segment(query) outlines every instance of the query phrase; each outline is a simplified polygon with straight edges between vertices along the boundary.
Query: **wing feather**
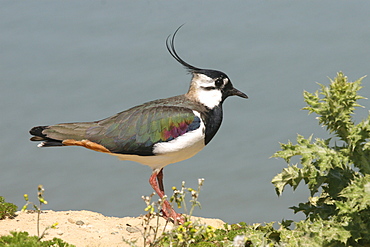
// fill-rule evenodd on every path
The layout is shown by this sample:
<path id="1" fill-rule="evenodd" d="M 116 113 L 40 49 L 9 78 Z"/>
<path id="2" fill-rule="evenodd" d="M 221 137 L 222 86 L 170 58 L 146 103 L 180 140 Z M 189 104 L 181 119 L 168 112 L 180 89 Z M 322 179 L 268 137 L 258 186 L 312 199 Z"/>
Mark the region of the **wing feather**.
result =
<path id="1" fill-rule="evenodd" d="M 170 106 L 152 107 L 147 106 L 122 112 L 116 115 L 98 122 L 96 126 L 87 129 L 86 133 L 87 139 L 102 145 L 114 153 L 125 154 L 148 155 L 153 155 L 153 147 L 156 143 L 169 141 L 175 138 L 199 127 L 201 122 L 198 117 L 194 115 L 193 111 L 187 108 Z"/>

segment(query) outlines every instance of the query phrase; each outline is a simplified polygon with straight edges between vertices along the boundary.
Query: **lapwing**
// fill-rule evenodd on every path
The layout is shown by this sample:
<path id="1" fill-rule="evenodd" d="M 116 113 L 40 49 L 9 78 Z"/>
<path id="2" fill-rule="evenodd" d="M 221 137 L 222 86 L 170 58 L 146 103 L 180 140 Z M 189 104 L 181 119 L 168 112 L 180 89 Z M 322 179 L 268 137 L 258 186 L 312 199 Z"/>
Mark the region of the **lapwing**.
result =
<path id="1" fill-rule="evenodd" d="M 86 122 L 63 123 L 47 126 L 38 126 L 31 129 L 29 134 L 33 135 L 30 141 L 42 141 L 37 147 L 81 146 L 96 151 L 106 153 L 117 157 L 122 160 L 127 160 L 137 162 L 148 166 L 153 170 L 148 182 L 161 199 L 165 196 L 163 181 L 163 168 L 168 165 L 191 158 L 205 147 L 212 139 L 220 127 L 223 116 L 222 103 L 230 96 L 237 96 L 247 99 L 247 95 L 233 87 L 231 81 L 227 75 L 221 71 L 210 69 L 202 69 L 189 64 L 182 59 L 175 50 L 175 37 L 181 26 L 172 34 L 166 38 L 166 47 L 171 56 L 184 67 L 192 76 L 188 93 L 181 95 L 152 101 L 136 106 L 107 118 L 98 121 Z M 176 213 L 168 201 L 164 200 L 162 214 L 164 218 L 180 224 L 184 222 L 184 217 L 180 214 Z"/>

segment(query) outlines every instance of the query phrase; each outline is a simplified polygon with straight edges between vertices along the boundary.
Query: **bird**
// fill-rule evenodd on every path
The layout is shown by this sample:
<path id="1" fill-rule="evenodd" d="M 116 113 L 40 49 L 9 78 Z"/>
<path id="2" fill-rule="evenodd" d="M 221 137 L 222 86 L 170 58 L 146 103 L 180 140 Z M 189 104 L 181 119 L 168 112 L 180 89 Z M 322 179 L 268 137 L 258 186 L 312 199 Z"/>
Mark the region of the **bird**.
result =
<path id="1" fill-rule="evenodd" d="M 220 127 L 223 117 L 223 110 L 222 106 L 225 99 L 231 96 L 237 96 L 247 99 L 247 95 L 234 87 L 228 76 L 223 72 L 212 69 L 204 69 L 196 67 L 184 61 L 178 54 L 175 48 L 175 37 L 181 26 L 166 38 L 166 47 L 171 56 L 187 70 L 192 76 L 188 92 L 184 94 L 164 99 L 154 100 L 131 108 L 101 120 L 90 122 L 84 122 L 62 123 L 53 125 L 33 127 L 29 132 L 32 136 L 30 141 L 41 141 L 37 147 L 80 146 L 85 148 L 115 156 L 122 160 L 132 161 L 149 166 L 152 170 L 149 182 L 154 191 L 163 201 L 161 212 L 164 218 L 177 224 L 182 224 L 185 220 L 184 216 L 176 212 L 168 201 L 164 199 L 165 195 L 163 180 L 163 168 L 168 165 L 191 158 L 205 147 L 212 139 Z"/>

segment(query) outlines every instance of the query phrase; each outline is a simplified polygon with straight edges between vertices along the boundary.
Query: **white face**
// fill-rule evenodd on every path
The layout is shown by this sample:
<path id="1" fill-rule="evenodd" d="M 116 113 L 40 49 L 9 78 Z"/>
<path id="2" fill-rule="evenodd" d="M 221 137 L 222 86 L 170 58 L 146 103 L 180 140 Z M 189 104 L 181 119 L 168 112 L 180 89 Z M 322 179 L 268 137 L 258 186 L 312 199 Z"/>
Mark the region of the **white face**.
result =
<path id="1" fill-rule="evenodd" d="M 223 77 L 222 81 L 218 81 L 203 74 L 194 74 L 193 81 L 192 79 L 191 86 L 191 90 L 192 96 L 196 98 L 196 100 L 203 104 L 209 108 L 212 109 L 219 104 L 222 100 L 222 94 L 221 89 L 226 85 L 224 84 L 228 83 L 228 79 Z"/>

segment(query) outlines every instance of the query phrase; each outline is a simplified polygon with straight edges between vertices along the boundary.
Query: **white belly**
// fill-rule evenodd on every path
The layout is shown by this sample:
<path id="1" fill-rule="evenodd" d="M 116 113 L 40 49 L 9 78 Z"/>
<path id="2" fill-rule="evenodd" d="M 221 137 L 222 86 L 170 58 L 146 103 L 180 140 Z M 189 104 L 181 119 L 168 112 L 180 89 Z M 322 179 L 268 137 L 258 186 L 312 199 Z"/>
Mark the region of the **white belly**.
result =
<path id="1" fill-rule="evenodd" d="M 153 169 L 159 169 L 164 167 L 167 165 L 191 158 L 193 156 L 204 148 L 204 140 L 202 140 L 189 147 L 176 151 L 161 154 L 157 154 L 153 156 L 146 156 L 132 155 L 118 154 L 110 153 L 115 156 L 116 156 L 121 160 L 128 160 L 137 162 L 142 164 L 147 165 Z"/>

